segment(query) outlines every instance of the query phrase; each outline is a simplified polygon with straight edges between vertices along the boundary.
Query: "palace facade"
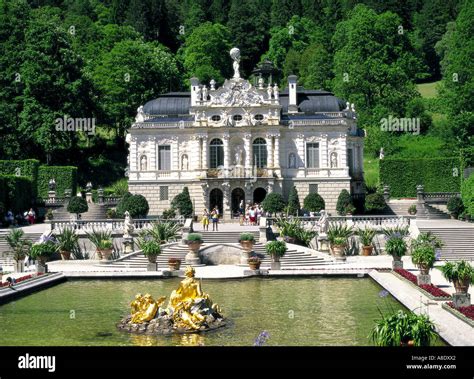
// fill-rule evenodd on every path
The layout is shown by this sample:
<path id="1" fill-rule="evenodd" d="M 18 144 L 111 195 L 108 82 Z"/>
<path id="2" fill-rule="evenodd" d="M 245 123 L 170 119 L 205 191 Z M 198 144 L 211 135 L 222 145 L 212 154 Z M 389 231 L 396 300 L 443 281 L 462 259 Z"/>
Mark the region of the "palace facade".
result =
<path id="1" fill-rule="evenodd" d="M 187 186 L 194 203 L 196 214 L 201 214 L 204 208 L 218 207 L 224 219 L 233 217 L 242 199 L 246 203 L 261 202 L 269 192 L 280 192 L 286 198 L 292 186 L 296 186 L 301 202 L 308 193 L 317 192 L 324 198 L 328 212 L 334 215 L 338 196 L 343 188 L 354 194 L 363 194 L 363 131 L 357 127 L 355 108 L 327 91 L 305 89 L 297 85 L 297 76 L 288 76 L 288 88 L 281 92 L 277 85 L 260 77 L 254 85 L 239 76 L 239 50 L 234 48 L 230 51 L 234 64 L 234 76 L 218 88 L 213 80 L 208 84 L 199 82 L 197 78 L 190 79 L 190 92 L 175 92 L 164 94 L 140 107 L 127 136 L 129 145 L 128 170 L 130 192 L 145 195 L 150 205 L 150 215 L 159 215 L 170 206 L 171 200 Z"/>

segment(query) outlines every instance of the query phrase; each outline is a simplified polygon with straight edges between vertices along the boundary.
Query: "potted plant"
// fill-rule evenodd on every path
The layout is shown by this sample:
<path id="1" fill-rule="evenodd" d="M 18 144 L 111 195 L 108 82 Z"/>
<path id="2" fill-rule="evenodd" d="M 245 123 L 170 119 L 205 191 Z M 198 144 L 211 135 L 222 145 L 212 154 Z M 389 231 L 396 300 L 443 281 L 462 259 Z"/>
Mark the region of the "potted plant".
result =
<path id="1" fill-rule="evenodd" d="M 407 250 L 407 244 L 401 235 L 397 235 L 396 233 L 387 238 L 385 246 L 385 250 L 387 254 L 391 255 L 393 259 L 392 268 L 397 269 L 403 268 L 403 263 L 401 258 L 406 254 Z"/>
<path id="2" fill-rule="evenodd" d="M 429 245 L 424 245 L 420 246 L 412 250 L 412 261 L 419 269 L 421 275 L 429 275 L 430 268 L 433 268 L 435 260 L 436 260 L 434 247 Z"/>
<path id="3" fill-rule="evenodd" d="M 109 260 L 112 254 L 113 246 L 113 242 L 111 238 L 106 238 L 108 239 L 102 239 L 99 244 L 98 248 L 101 254 L 103 260 Z"/>
<path id="4" fill-rule="evenodd" d="M 24 260 L 26 256 L 31 245 L 31 241 L 24 238 L 24 233 L 22 229 L 12 229 L 8 235 L 6 236 L 6 240 L 13 254 L 13 258 L 15 262 L 15 272 L 24 272 Z"/>
<path id="5" fill-rule="evenodd" d="M 284 256 L 287 250 L 286 242 L 282 241 L 270 241 L 265 245 L 265 249 L 268 254 L 272 257 L 272 263 L 271 268 L 274 269 L 279 269 L 280 267 L 280 257 Z"/>
<path id="6" fill-rule="evenodd" d="M 48 209 L 45 216 L 48 221 L 49 221 L 53 220 L 54 216 L 53 211 L 50 209 Z"/>
<path id="7" fill-rule="evenodd" d="M 181 259 L 175 258 L 174 259 L 173 257 L 168 259 L 168 266 L 170 271 L 172 271 L 179 270 L 180 268 L 181 263 Z"/>
<path id="8" fill-rule="evenodd" d="M 408 213 L 411 215 L 415 215 L 417 212 L 417 208 L 415 204 L 412 204 L 408 209 Z"/>
<path id="9" fill-rule="evenodd" d="M 152 263 L 156 263 L 156 259 L 157 257 L 161 252 L 161 247 L 160 243 L 153 239 L 140 238 L 138 241 L 138 245 L 143 254 L 147 257 L 149 262 Z"/>
<path id="10" fill-rule="evenodd" d="M 241 264 L 247 264 L 247 259 L 248 261 L 251 252 L 252 252 L 255 241 L 255 238 L 253 234 L 248 232 L 246 233 L 241 233 L 240 236 L 239 240 L 240 244 L 241 245 L 243 250 L 241 256 Z"/>
<path id="11" fill-rule="evenodd" d="M 345 209 L 345 213 L 348 215 L 353 215 L 355 213 L 356 209 L 356 208 L 353 204 L 349 204 Z"/>
<path id="12" fill-rule="evenodd" d="M 464 205 L 460 197 L 452 197 L 448 200 L 447 204 L 447 208 L 451 215 L 451 218 L 456 219 L 457 219 L 459 214 L 461 214 L 464 210 Z"/>
<path id="13" fill-rule="evenodd" d="M 458 261 L 456 262 L 448 262 L 443 266 L 441 268 L 443 275 L 448 281 L 453 283 L 456 293 L 462 293 L 467 294 L 470 284 L 474 282 L 474 269 L 469 262 L 463 261 Z"/>
<path id="14" fill-rule="evenodd" d="M 101 246 L 101 241 L 106 240 L 111 240 L 111 231 L 103 230 L 97 230 L 93 228 L 91 232 L 86 232 L 86 235 L 90 241 L 96 248 L 96 253 L 99 259 L 103 259 L 100 246 Z"/>
<path id="15" fill-rule="evenodd" d="M 255 256 L 248 258 L 248 262 L 247 260 L 250 269 L 253 270 L 257 270 L 259 269 L 261 264 L 261 260 L 259 257 Z"/>
<path id="16" fill-rule="evenodd" d="M 352 234 L 352 229 L 344 224 L 338 224 L 334 223 L 329 226 L 327 234 L 331 249 L 332 253 L 337 260 L 345 260 L 344 252 L 347 246 L 347 242 L 349 238 Z"/>
<path id="17" fill-rule="evenodd" d="M 377 322 L 372 330 L 371 337 L 372 341 L 378 346 L 430 346 L 436 337 L 436 330 L 434 324 L 427 315 L 417 315 L 413 313 L 409 313 L 399 310 L 399 311 L 387 317 L 382 314 L 382 319 Z"/>
<path id="18" fill-rule="evenodd" d="M 78 247 L 78 242 L 79 238 L 75 231 L 72 228 L 66 227 L 58 232 L 55 236 L 58 243 L 58 249 L 60 253 L 63 260 L 69 260 L 72 252 L 76 251 Z"/>
<path id="19" fill-rule="evenodd" d="M 29 256 L 33 259 L 38 261 L 40 265 L 44 267 L 47 261 L 52 255 L 58 251 L 58 246 L 54 238 L 45 236 L 45 237 L 42 236 L 39 241 L 33 244 L 32 245 L 29 251 Z"/>
<path id="20" fill-rule="evenodd" d="M 112 219 L 117 218 L 117 214 L 115 209 L 113 208 L 108 208 L 106 212 L 106 218 L 108 219 Z"/>
<path id="21" fill-rule="evenodd" d="M 201 245 L 203 244 L 202 235 L 197 233 L 190 233 L 187 238 L 186 241 L 187 244 L 189 249 L 189 253 L 186 256 L 186 262 L 189 264 L 199 264 L 200 262 L 199 254 L 198 253 Z"/>
<path id="22" fill-rule="evenodd" d="M 362 245 L 362 255 L 365 256 L 371 256 L 373 251 L 373 248 L 372 241 L 376 234 L 376 230 L 367 228 L 365 229 L 358 229 L 356 233 L 359 237 Z"/>

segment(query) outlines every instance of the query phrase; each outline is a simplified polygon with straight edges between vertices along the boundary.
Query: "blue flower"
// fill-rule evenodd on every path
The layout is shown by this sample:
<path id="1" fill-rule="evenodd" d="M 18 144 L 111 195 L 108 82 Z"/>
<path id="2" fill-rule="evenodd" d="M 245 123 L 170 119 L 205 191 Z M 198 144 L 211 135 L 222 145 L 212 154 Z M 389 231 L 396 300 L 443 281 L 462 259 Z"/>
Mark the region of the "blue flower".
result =
<path id="1" fill-rule="evenodd" d="M 254 342 L 254 346 L 263 346 L 266 342 L 269 337 L 269 333 L 266 331 L 262 331 L 255 340 Z"/>
<path id="2" fill-rule="evenodd" d="M 384 297 L 388 296 L 389 292 L 386 290 L 381 290 L 379 293 L 379 297 L 386 298 Z"/>

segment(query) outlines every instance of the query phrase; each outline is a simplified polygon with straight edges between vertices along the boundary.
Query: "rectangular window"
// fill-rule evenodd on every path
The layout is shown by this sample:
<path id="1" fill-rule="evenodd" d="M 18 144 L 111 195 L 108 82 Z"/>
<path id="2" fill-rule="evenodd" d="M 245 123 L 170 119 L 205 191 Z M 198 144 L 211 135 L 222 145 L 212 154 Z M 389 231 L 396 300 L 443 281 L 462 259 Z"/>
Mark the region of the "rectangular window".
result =
<path id="1" fill-rule="evenodd" d="M 171 170 L 171 149 L 169 145 L 161 145 L 163 146 L 158 146 L 158 170 Z"/>
<path id="2" fill-rule="evenodd" d="M 309 168 L 319 168 L 319 143 L 307 143 L 306 146 L 306 167 Z"/>
<path id="3" fill-rule="evenodd" d="M 161 201 L 166 200 L 168 200 L 168 186 L 160 186 L 159 189 L 159 193 L 160 199 Z"/>
<path id="4" fill-rule="evenodd" d="M 309 193 L 318 193 L 318 184 L 315 184 L 311 183 L 313 184 L 309 184 Z"/>
<path id="5" fill-rule="evenodd" d="M 349 175 L 351 176 L 353 175 L 354 167 L 353 150 L 354 149 L 347 149 L 347 162 L 349 169 Z"/>

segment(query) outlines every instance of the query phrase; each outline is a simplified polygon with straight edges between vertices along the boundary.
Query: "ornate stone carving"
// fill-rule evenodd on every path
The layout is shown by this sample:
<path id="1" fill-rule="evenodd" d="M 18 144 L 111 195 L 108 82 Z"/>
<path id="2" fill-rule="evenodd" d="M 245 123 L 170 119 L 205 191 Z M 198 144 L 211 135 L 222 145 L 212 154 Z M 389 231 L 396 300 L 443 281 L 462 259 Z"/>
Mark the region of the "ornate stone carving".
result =
<path id="1" fill-rule="evenodd" d="M 233 63 L 234 74 L 233 78 L 235 79 L 239 79 L 240 77 L 239 67 L 240 59 L 240 50 L 237 48 L 235 47 L 230 50 L 230 55 L 234 62 Z"/>
<path id="2" fill-rule="evenodd" d="M 231 80 L 226 80 L 223 86 L 216 90 L 212 96 L 211 103 L 212 105 L 231 106 L 253 106 L 262 104 L 265 101 L 262 94 L 251 85 L 247 80 L 239 79 L 233 79 Z"/>
<path id="3" fill-rule="evenodd" d="M 135 120 L 135 122 L 143 122 L 145 121 L 145 117 L 144 108 L 142 104 L 137 110 L 137 114 Z"/>

